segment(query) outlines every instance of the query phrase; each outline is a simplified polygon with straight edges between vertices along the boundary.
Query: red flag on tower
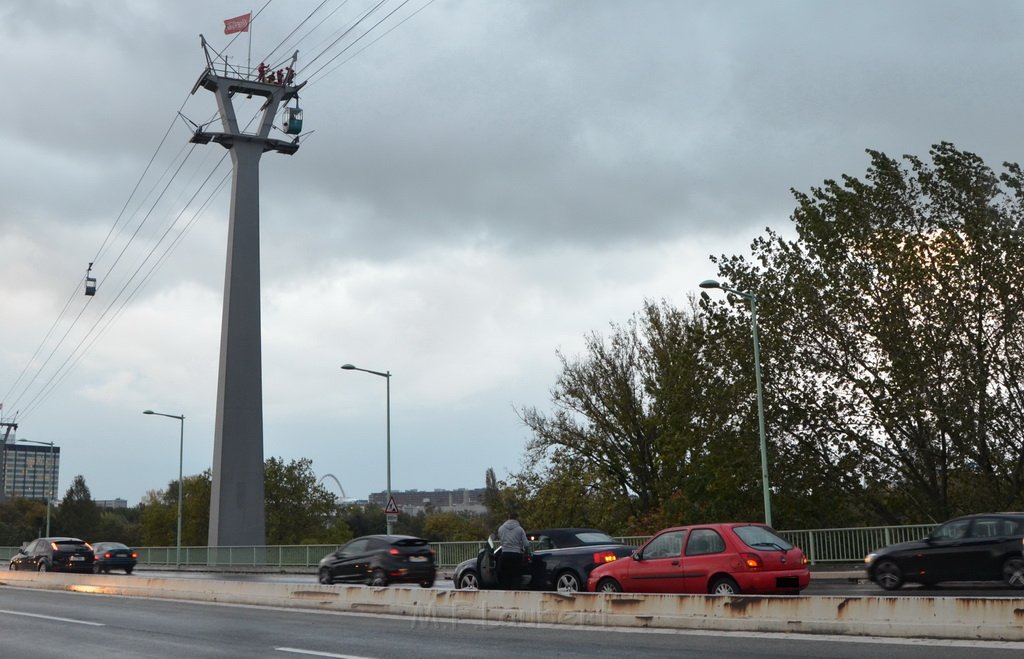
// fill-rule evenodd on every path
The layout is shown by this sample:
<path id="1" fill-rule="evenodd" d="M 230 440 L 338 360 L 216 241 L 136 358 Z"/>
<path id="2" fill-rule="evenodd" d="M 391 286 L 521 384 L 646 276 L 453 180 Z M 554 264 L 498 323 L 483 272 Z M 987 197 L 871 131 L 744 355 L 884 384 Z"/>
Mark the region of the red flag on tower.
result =
<path id="1" fill-rule="evenodd" d="M 224 20 L 224 35 L 232 34 L 240 32 L 248 32 L 251 19 L 251 11 L 246 14 L 236 17 Z"/>

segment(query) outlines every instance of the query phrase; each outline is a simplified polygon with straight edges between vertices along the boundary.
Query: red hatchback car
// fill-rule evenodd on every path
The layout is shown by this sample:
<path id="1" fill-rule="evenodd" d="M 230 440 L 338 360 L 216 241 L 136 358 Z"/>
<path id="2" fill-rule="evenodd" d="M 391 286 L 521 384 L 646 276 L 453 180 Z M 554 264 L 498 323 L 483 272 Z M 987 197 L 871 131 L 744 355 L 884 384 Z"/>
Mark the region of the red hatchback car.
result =
<path id="1" fill-rule="evenodd" d="M 659 532 L 628 558 L 596 567 L 588 577 L 588 590 L 592 592 L 675 593 L 696 594 L 797 594 L 809 585 L 810 577 L 808 562 L 802 550 L 790 544 L 765 525 L 749 523 L 717 523 L 665 529 Z"/>

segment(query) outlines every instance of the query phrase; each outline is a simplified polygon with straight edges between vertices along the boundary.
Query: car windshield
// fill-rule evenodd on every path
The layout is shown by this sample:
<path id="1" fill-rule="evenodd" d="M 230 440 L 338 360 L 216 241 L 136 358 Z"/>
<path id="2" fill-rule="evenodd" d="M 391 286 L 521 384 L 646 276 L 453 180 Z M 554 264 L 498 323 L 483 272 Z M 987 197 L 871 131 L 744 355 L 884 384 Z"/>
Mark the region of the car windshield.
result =
<path id="1" fill-rule="evenodd" d="M 735 534 L 746 544 L 752 548 L 759 549 L 777 550 L 786 551 L 793 548 L 792 545 L 777 535 L 769 528 L 761 526 L 750 525 L 734 527 Z"/>

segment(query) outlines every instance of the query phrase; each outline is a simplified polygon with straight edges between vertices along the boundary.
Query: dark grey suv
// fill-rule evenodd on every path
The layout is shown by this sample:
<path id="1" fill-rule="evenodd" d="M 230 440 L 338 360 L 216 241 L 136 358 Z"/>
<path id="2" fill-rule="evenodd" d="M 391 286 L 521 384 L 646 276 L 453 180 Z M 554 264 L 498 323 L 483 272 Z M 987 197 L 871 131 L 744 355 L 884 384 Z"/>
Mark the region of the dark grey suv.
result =
<path id="1" fill-rule="evenodd" d="M 869 554 L 865 559 L 868 578 L 887 590 L 897 590 L 907 581 L 927 586 L 949 581 L 1001 581 L 1014 588 L 1024 588 L 1024 512 L 978 514 L 961 517 L 948 521 L 935 528 L 929 536 L 921 540 L 890 545 Z"/>

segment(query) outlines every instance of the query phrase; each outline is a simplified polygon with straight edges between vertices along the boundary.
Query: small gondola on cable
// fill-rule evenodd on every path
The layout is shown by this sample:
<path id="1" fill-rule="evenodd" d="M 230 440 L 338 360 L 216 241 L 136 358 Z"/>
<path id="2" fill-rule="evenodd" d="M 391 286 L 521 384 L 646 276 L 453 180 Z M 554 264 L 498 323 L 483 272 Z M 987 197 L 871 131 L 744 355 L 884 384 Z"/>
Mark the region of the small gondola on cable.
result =
<path id="1" fill-rule="evenodd" d="M 297 135 L 301 133 L 303 121 L 303 114 L 301 109 L 298 105 L 298 98 L 296 95 L 296 107 L 284 107 L 283 124 L 282 129 L 286 134 Z"/>
<path id="2" fill-rule="evenodd" d="M 93 263 L 89 263 L 85 279 L 85 296 L 95 296 L 96 288 L 97 281 L 95 277 L 91 276 L 91 271 Z"/>

